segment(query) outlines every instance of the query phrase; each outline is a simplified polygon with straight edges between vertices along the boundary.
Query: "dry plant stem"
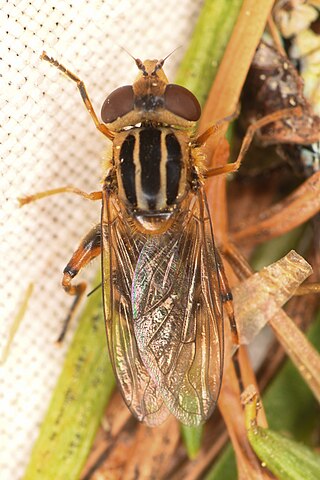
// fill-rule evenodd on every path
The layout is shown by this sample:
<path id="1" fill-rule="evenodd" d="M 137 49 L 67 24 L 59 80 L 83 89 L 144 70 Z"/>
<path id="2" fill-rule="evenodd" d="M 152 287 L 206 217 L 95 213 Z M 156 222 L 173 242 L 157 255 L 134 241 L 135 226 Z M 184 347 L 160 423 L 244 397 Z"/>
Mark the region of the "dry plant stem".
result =
<path id="1" fill-rule="evenodd" d="M 278 314 L 273 317 L 269 322 L 269 324 L 273 330 L 279 341 L 313 392 L 316 398 L 320 401 L 320 356 L 300 330 L 296 326 L 292 320 L 288 317 L 284 311 L 280 309 Z M 235 247 L 230 248 L 233 253 L 231 258 L 228 254 L 228 247 L 226 247 L 225 252 L 231 262 L 234 263 L 236 256 L 242 260 L 237 262 L 238 268 L 246 264 L 246 260 L 242 256 L 239 251 L 235 256 Z M 251 267 L 247 264 L 245 269 L 242 274 L 242 278 L 248 278 L 248 272 L 253 273 Z"/>
<path id="2" fill-rule="evenodd" d="M 173 454 L 177 447 L 180 437 L 180 431 L 178 421 L 171 415 L 165 423 L 158 427 L 153 429 L 142 424 L 139 425 L 133 449 L 126 465 L 122 478 L 129 480 L 139 478 L 143 479 L 158 478 L 162 478 L 167 466 L 168 460 Z"/>
<path id="3" fill-rule="evenodd" d="M 219 408 L 223 416 L 233 445 L 235 449 L 237 460 L 239 480 L 258 480 L 268 478 L 261 467 L 260 463 L 251 448 L 247 440 L 245 424 L 244 425 L 243 409 L 240 400 L 240 393 L 237 380 L 231 362 L 226 369 L 224 377 L 223 385 L 219 400 Z M 246 386 L 250 376 L 250 364 L 247 369 L 242 370 L 247 372 L 245 382 Z M 242 368 L 247 360 L 246 353 L 244 359 L 240 351 Z M 253 375 L 252 380 L 256 383 Z"/>
<path id="4" fill-rule="evenodd" d="M 101 423 L 102 424 L 96 438 L 92 449 L 81 476 L 82 480 L 92 477 L 92 472 L 96 471 L 99 472 L 102 465 L 107 461 L 106 457 L 109 449 L 114 446 L 117 438 L 121 431 L 132 417 L 131 413 L 124 403 L 120 393 L 116 390 L 107 408 Z"/>
<path id="5" fill-rule="evenodd" d="M 265 27 L 270 12 L 275 0 L 244 0 L 241 10 L 230 40 L 221 63 L 207 102 L 209 106 L 203 113 L 200 125 L 200 132 L 214 122 L 219 120 L 236 111 L 240 95 L 245 79 L 256 49 Z"/>
<path id="6" fill-rule="evenodd" d="M 175 418 L 171 416 L 164 424 L 154 429 L 141 424 L 137 424 L 128 430 L 124 429 L 125 415 L 122 416 L 124 421 L 120 422 L 115 418 L 118 413 L 116 403 L 119 399 L 119 394 L 116 394 L 113 401 L 108 409 L 107 423 L 110 420 L 116 422 L 111 425 L 111 429 L 108 437 L 109 443 L 104 442 L 107 449 L 107 455 L 104 461 L 99 465 L 92 465 L 91 469 L 86 468 L 82 476 L 82 480 L 99 480 L 103 478 L 121 479 L 148 478 L 165 478 L 165 474 L 169 460 L 176 450 L 180 437 L 180 433 L 178 423 Z"/>
<path id="7" fill-rule="evenodd" d="M 248 221 L 246 227 L 239 226 L 231 235 L 231 241 L 238 244 L 241 243 L 259 244 L 286 233 L 310 219 L 320 211 L 320 172 L 318 172 L 308 179 L 290 195 L 282 201 L 273 206 L 257 218 Z"/>
<path id="8" fill-rule="evenodd" d="M 295 325 L 282 309 L 269 323 L 278 339 L 294 363 L 319 402 L 320 402 L 320 356 L 300 330 Z"/>
<path id="9" fill-rule="evenodd" d="M 233 243 L 229 242 L 223 246 L 222 252 L 226 255 L 228 261 L 232 266 L 233 270 L 236 274 L 239 279 L 244 279 L 250 277 L 254 273 L 251 267 L 245 258 L 236 247 Z"/>
<path id="10" fill-rule="evenodd" d="M 258 2 L 251 0 L 245 0 L 226 51 L 222 61 L 201 120 L 200 131 L 205 129 L 209 125 L 235 111 L 238 103 L 241 90 L 257 46 L 264 29 L 273 1 L 267 0 Z M 219 402 L 236 453 L 240 478 L 251 479 L 268 478 L 253 454 L 247 441 L 239 395 L 239 390 L 231 362 L 225 372 L 223 386 Z M 226 192 L 225 175 L 207 182 L 209 204 L 212 208 L 212 216 L 215 234 L 219 244 L 227 238 L 227 223 Z M 222 154 L 219 164 L 210 164 L 211 168 L 223 164 L 226 159 L 226 155 Z M 220 151 L 227 152 L 224 139 L 220 144 Z M 207 145 L 208 158 L 211 159 L 210 150 L 212 146 L 208 140 Z M 219 211 L 219 222 L 215 223 L 215 211 Z M 246 364 L 246 369 L 253 375 L 251 366 Z M 241 370 L 243 373 L 243 358 L 240 359 Z M 241 46 L 241 55 L 239 55 L 239 46 Z M 237 415 L 233 414 L 237 411 Z"/>
<path id="11" fill-rule="evenodd" d="M 312 272 L 311 266 L 299 255 L 295 251 L 291 251 L 285 256 L 254 274 L 235 287 L 233 291 L 235 313 L 239 334 L 239 339 L 241 344 L 250 344 L 263 327 L 278 313 L 280 308 L 293 296 L 296 289 Z"/>
<path id="12" fill-rule="evenodd" d="M 296 296 L 302 296 L 315 293 L 319 294 L 320 292 L 320 284 L 318 283 L 307 283 L 309 284 L 304 284 L 299 287 L 295 293 Z"/>
<path id="13" fill-rule="evenodd" d="M 135 437 L 131 431 L 121 430 L 118 436 L 109 451 L 107 460 L 97 468 L 87 474 L 82 480 L 97 480 L 106 479 L 119 480 L 124 478 L 123 473 L 128 460 L 128 456 L 134 447 Z"/>
<path id="14" fill-rule="evenodd" d="M 132 415 L 130 411 L 127 407 L 119 391 L 117 389 L 113 395 L 108 405 L 104 415 L 101 421 L 101 425 L 103 430 L 107 436 L 112 437 L 116 437 L 121 430 L 126 425 L 128 421 L 132 420 Z"/>
<path id="15" fill-rule="evenodd" d="M 217 456 L 228 441 L 229 437 L 227 430 L 225 429 L 219 436 L 218 438 L 206 452 L 202 450 L 195 460 L 187 463 L 185 467 L 172 476 L 170 476 L 170 480 L 197 480 L 202 477 L 204 472 Z"/>
<path id="16" fill-rule="evenodd" d="M 244 0 L 240 13 L 217 74 L 200 121 L 199 132 L 203 131 L 209 126 L 236 111 L 241 91 L 257 46 L 264 30 L 267 19 L 274 2 L 270 0 L 262 0 L 258 2 L 254 0 Z M 218 206 L 211 214 L 215 224 L 214 231 L 219 244 L 223 244 L 227 238 L 227 213 L 221 206 L 220 200 L 222 199 L 225 205 L 226 191 L 226 175 L 207 181 L 207 192 L 209 200 L 209 205 Z M 223 138 L 218 146 L 216 137 L 212 142 L 208 140 L 205 150 L 207 152 L 209 167 L 217 167 L 225 164 L 229 153 L 227 141 Z M 227 124 L 222 130 L 226 132 Z M 241 45 L 241 55 L 238 53 Z"/>
<path id="17" fill-rule="evenodd" d="M 216 179 L 209 181 L 206 187 L 206 191 L 208 199 L 209 207 L 211 211 L 211 217 L 213 225 L 213 229 L 215 241 L 219 248 L 223 245 L 228 242 L 228 229 L 227 200 L 225 178 L 222 176 L 214 178 Z"/>
<path id="18" fill-rule="evenodd" d="M 312 298 L 308 297 L 297 297 L 291 300 L 288 305 L 287 312 L 290 318 L 292 318 L 297 327 L 303 331 L 306 331 L 313 319 L 319 305 L 319 299 L 315 294 Z M 259 369 L 258 376 L 258 380 L 260 391 L 264 391 L 286 358 L 286 354 L 280 343 L 275 339 L 269 349 L 264 361 Z"/>
<path id="19" fill-rule="evenodd" d="M 237 110 L 240 94 L 258 44 L 264 30 L 267 19 L 275 0 L 261 0 L 257 2 L 254 0 L 244 0 L 241 10 L 230 40 L 226 49 L 213 85 L 209 94 L 205 109 L 204 109 L 199 126 L 199 131 L 202 132 L 210 125 L 228 116 Z M 217 139 L 209 139 L 204 149 L 207 153 L 208 157 L 208 166 L 215 167 L 221 165 L 218 154 L 211 158 L 212 151 L 216 151 L 217 143 Z M 222 138 L 221 142 L 223 146 L 227 151 L 226 140 Z M 225 133 L 227 129 L 227 123 L 221 129 L 221 133 Z M 241 56 L 239 53 L 239 46 L 241 46 Z M 226 155 L 222 155 L 223 159 Z"/>

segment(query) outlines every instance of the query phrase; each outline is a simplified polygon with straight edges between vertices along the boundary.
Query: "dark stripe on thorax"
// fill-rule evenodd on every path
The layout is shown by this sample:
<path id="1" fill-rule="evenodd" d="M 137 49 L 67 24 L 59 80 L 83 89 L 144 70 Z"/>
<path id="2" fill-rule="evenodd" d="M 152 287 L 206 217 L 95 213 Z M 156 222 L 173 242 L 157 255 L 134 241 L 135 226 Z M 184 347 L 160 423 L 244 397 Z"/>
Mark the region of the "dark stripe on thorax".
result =
<path id="1" fill-rule="evenodd" d="M 160 189 L 160 173 L 161 151 L 161 130 L 154 128 L 145 128 L 140 131 L 139 158 L 141 169 L 141 183 L 142 191 L 146 196 L 149 208 L 152 210 L 156 208 L 157 196 Z"/>
<path id="2" fill-rule="evenodd" d="M 135 182 L 135 171 L 134 156 L 135 136 L 130 134 L 125 138 L 125 139 L 121 146 L 120 155 L 120 165 L 121 177 L 123 186 L 127 200 L 132 204 L 130 205 L 136 206 L 137 202 Z"/>
<path id="3" fill-rule="evenodd" d="M 181 147 L 179 142 L 177 138 L 174 133 L 169 133 L 171 134 L 166 135 L 166 148 L 167 152 L 166 173 L 166 189 L 167 205 L 170 205 L 174 203 L 178 195 L 180 179 L 181 175 L 182 157 Z"/>

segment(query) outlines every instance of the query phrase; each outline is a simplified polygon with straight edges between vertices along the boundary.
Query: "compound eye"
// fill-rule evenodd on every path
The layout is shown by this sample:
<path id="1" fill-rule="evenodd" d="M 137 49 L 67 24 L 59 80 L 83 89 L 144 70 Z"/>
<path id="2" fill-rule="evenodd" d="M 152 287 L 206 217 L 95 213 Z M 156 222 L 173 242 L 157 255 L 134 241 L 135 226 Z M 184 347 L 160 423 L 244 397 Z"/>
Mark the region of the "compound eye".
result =
<path id="1" fill-rule="evenodd" d="M 196 97 L 187 89 L 181 86 L 173 84 L 168 84 L 165 90 L 164 95 L 165 108 L 172 113 L 181 117 L 189 121 L 196 121 L 200 118 L 201 112 L 201 107 Z"/>
<path id="2" fill-rule="evenodd" d="M 112 92 L 106 99 L 103 104 L 101 111 L 101 117 L 103 122 L 108 124 L 113 122 L 133 110 L 134 106 L 134 94 L 133 89 L 131 85 L 120 87 Z"/>

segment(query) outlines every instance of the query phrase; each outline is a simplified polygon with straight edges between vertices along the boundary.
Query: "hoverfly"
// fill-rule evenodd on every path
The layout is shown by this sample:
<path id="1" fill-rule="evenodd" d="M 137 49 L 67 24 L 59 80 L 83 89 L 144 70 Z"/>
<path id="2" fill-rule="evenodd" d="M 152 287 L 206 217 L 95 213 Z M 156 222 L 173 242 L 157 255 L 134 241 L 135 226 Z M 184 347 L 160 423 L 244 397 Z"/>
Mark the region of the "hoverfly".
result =
<path id="1" fill-rule="evenodd" d="M 74 308 L 85 289 L 85 283 L 73 285 L 72 280 L 84 266 L 101 253 L 103 278 L 104 306 L 109 353 L 119 388 L 128 407 L 136 418 L 150 425 L 160 424 L 171 413 L 185 425 L 198 425 L 210 416 L 217 401 L 221 385 L 223 365 L 223 304 L 229 306 L 231 329 L 236 339 L 236 331 L 231 304 L 232 296 L 228 289 L 221 261 L 214 244 L 211 222 L 203 185 L 206 174 L 201 146 L 217 127 L 211 127 L 198 138 L 193 138 L 192 133 L 201 113 L 201 108 L 195 96 L 184 87 L 169 83 L 163 70 L 164 60 L 134 60 L 140 73 L 133 84 L 118 88 L 106 98 L 101 111 L 102 124 L 95 113 L 83 82 L 71 72 L 43 52 L 42 58 L 55 66 L 76 83 L 86 107 L 99 130 L 113 142 L 113 156 L 105 171 L 102 191 L 88 194 L 70 186 L 46 192 L 23 199 L 20 203 L 26 203 L 40 197 L 67 191 L 76 193 L 92 200 L 102 200 L 102 221 L 89 232 L 73 255 L 64 271 L 62 285 L 68 293 L 75 296 Z M 234 170 L 239 164 L 226 167 L 214 169 L 213 175 Z"/>

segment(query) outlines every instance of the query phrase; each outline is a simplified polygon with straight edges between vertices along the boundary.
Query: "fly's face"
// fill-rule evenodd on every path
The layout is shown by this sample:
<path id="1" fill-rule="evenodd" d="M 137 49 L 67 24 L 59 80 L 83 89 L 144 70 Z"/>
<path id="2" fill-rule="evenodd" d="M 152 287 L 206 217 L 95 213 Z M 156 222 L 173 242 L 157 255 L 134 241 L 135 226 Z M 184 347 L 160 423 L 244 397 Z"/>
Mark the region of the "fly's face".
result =
<path id="1" fill-rule="evenodd" d="M 132 86 L 128 85 L 117 89 L 108 96 L 103 105 L 101 115 L 108 128 L 114 132 L 113 149 L 113 160 L 119 199 L 135 222 L 138 229 L 151 233 L 160 233 L 168 228 L 176 211 L 189 190 L 192 164 L 191 159 L 190 129 L 195 126 L 195 121 L 199 119 L 201 111 L 199 103 L 192 93 L 183 87 L 169 83 L 162 69 L 163 61 L 149 60 L 143 62 L 135 60 L 141 72 Z"/>

